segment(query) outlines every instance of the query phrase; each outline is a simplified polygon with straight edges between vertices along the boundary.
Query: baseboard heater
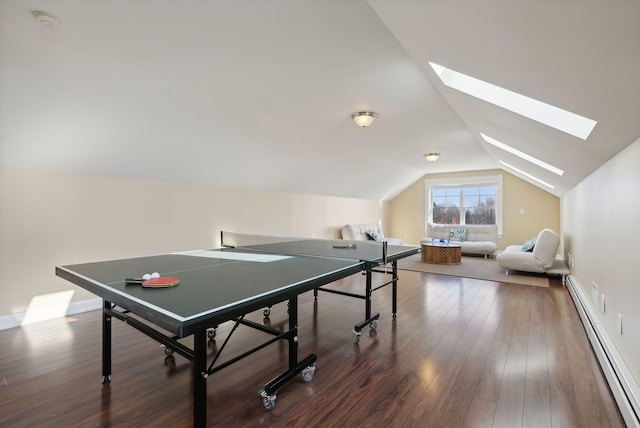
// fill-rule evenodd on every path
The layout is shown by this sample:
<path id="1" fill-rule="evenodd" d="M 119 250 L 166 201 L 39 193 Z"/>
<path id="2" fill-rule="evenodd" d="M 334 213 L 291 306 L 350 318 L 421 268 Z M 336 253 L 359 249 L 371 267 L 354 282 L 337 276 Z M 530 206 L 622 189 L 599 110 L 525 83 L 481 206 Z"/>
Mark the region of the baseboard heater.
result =
<path id="1" fill-rule="evenodd" d="M 588 302 L 585 294 L 577 278 L 569 276 L 566 283 L 571 296 L 584 326 L 593 349 L 623 417 L 628 427 L 640 427 L 640 402 L 638 398 L 640 394 L 640 387 L 626 365 L 615 347 L 611 342 L 608 335 L 601 325 L 592 307 Z"/>

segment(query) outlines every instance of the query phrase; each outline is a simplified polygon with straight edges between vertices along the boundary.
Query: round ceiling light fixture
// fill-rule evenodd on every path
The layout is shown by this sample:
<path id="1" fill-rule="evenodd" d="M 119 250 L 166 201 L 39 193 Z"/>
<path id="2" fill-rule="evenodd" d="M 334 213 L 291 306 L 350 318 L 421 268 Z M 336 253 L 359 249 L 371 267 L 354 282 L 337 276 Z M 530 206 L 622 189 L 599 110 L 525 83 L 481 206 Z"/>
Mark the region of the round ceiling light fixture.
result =
<path id="1" fill-rule="evenodd" d="M 42 26 L 47 27 L 53 27 L 59 25 L 59 20 L 54 16 L 45 12 L 39 11 L 32 11 L 32 15 L 36 22 Z"/>
<path id="2" fill-rule="evenodd" d="M 431 152 L 433 153 L 424 154 L 425 159 L 429 162 L 432 163 L 438 160 L 440 156 L 440 153 Z"/>
<path id="3" fill-rule="evenodd" d="M 361 112 L 356 112 L 352 114 L 352 118 L 355 124 L 363 128 L 368 126 L 377 118 L 378 114 L 374 112 L 365 111 Z"/>

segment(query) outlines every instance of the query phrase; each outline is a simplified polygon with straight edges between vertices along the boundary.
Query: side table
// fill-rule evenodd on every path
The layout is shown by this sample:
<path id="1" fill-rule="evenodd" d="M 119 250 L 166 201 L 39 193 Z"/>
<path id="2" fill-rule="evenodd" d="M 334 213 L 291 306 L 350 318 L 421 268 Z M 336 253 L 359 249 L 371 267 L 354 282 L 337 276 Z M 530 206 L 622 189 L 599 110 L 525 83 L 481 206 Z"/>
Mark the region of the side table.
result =
<path id="1" fill-rule="evenodd" d="M 461 264 L 461 245 L 449 243 L 434 243 L 432 244 L 422 244 L 422 253 L 421 257 L 423 262 L 438 264 Z"/>

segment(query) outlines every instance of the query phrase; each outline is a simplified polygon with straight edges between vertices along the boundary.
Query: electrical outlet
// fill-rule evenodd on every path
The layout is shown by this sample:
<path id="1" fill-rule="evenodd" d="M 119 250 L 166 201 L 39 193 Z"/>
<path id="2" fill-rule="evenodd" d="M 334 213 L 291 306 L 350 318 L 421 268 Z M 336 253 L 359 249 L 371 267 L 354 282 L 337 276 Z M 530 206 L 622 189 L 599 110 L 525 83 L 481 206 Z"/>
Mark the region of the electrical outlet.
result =
<path id="1" fill-rule="evenodd" d="M 601 312 L 605 313 L 605 296 L 606 295 L 602 294 L 600 296 L 600 308 Z"/>
<path id="2" fill-rule="evenodd" d="M 622 313 L 618 313 L 618 330 L 620 335 L 624 334 L 623 333 Z"/>

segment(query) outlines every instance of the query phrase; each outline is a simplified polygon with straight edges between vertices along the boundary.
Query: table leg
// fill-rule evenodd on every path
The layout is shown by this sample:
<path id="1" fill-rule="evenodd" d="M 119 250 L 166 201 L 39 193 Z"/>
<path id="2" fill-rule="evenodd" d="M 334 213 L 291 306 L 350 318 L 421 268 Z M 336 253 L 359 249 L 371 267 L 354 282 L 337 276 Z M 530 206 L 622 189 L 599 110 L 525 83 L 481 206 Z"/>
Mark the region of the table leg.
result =
<path id="1" fill-rule="evenodd" d="M 207 333 L 206 329 L 198 329 L 194 334 L 193 378 L 193 401 L 194 405 L 193 412 L 194 427 L 205 427 L 207 416 L 207 376 L 206 372 L 207 352 Z"/>
<path id="2" fill-rule="evenodd" d="M 110 312 L 112 308 L 112 303 L 103 299 L 102 329 L 102 374 L 103 378 L 102 383 L 107 384 L 111 382 L 111 354 L 112 332 L 112 325 Z"/>
<path id="3" fill-rule="evenodd" d="M 365 320 L 369 320 L 371 317 L 371 306 L 372 284 L 372 270 L 369 268 L 366 273 L 366 279 L 365 302 Z"/>
<path id="4" fill-rule="evenodd" d="M 289 300 L 289 330 L 296 332 L 294 337 L 293 337 L 288 340 L 289 344 L 289 370 L 293 370 L 297 367 L 298 363 L 298 339 L 297 335 L 298 323 L 298 301 L 297 295 L 290 299 Z"/>
<path id="5" fill-rule="evenodd" d="M 397 290 L 398 276 L 397 261 L 393 261 L 392 264 L 392 317 L 394 320 L 397 316 Z"/>
<path id="6" fill-rule="evenodd" d="M 362 329 L 367 325 L 369 325 L 371 330 L 375 330 L 377 328 L 377 324 L 379 317 L 379 313 L 372 314 L 372 306 L 371 301 L 372 291 L 372 270 L 370 266 L 366 270 L 366 279 L 365 294 L 364 298 L 365 302 L 365 320 L 362 322 L 354 326 L 354 340 L 357 344 L 360 339 Z"/>
<path id="7" fill-rule="evenodd" d="M 289 345 L 288 370 L 284 372 L 266 384 L 264 388 L 259 393 L 262 398 L 263 404 L 266 409 L 271 411 L 275 406 L 276 396 L 279 388 L 299 373 L 303 372 L 303 379 L 306 383 L 311 380 L 315 371 L 316 355 L 311 354 L 298 363 L 298 306 L 297 295 L 289 299 L 289 330 L 286 335 Z"/>

